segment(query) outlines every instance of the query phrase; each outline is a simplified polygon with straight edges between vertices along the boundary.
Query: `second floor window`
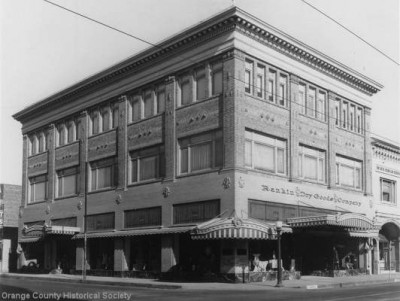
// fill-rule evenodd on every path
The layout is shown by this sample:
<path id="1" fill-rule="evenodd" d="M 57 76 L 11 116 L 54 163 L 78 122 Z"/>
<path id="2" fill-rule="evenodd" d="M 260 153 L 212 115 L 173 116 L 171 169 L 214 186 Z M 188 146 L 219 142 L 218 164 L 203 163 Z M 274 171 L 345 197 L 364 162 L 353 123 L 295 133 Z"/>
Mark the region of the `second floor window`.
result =
<path id="1" fill-rule="evenodd" d="M 93 191 L 103 189 L 110 188 L 115 186 L 115 182 L 116 176 L 115 177 L 116 170 L 115 165 L 113 157 L 112 159 L 99 160 L 90 164 L 90 191 Z"/>
<path id="2" fill-rule="evenodd" d="M 300 146 L 299 159 L 299 177 L 309 180 L 324 183 L 325 181 L 325 152 L 304 146 Z"/>
<path id="3" fill-rule="evenodd" d="M 342 157 L 337 155 L 336 158 L 336 185 L 346 187 L 357 189 L 362 189 L 362 162 L 347 158 Z"/>
<path id="4" fill-rule="evenodd" d="M 155 147 L 151 148 L 132 152 L 130 156 L 131 159 L 130 164 L 130 183 L 134 183 L 142 181 L 150 180 L 160 178 L 163 174 L 164 167 L 163 153 L 163 149 L 160 147 Z"/>
<path id="5" fill-rule="evenodd" d="M 245 135 L 245 166 L 251 168 L 260 170 L 264 170 L 270 172 L 278 174 L 286 174 L 286 141 L 275 138 L 265 135 L 257 133 L 252 131 L 246 130 Z"/>
<path id="6" fill-rule="evenodd" d="M 57 196 L 59 197 L 63 197 L 67 196 L 76 195 L 78 191 L 77 192 L 78 176 L 78 171 L 76 167 L 72 168 L 61 170 L 57 172 Z"/>
<path id="7" fill-rule="evenodd" d="M 396 181 L 391 180 L 382 178 L 380 179 L 381 193 L 381 201 L 383 202 L 395 204 L 396 202 Z"/>
<path id="8" fill-rule="evenodd" d="M 222 141 L 222 131 L 217 131 L 212 133 L 199 135 L 188 138 L 182 139 L 179 142 L 179 150 L 180 174 L 185 174 L 198 171 L 221 167 L 222 165 L 223 152 Z"/>
<path id="9" fill-rule="evenodd" d="M 29 198 L 28 202 L 31 203 L 44 201 L 47 199 L 47 195 L 48 183 L 47 175 L 41 175 L 43 176 L 38 176 L 29 178 Z"/>

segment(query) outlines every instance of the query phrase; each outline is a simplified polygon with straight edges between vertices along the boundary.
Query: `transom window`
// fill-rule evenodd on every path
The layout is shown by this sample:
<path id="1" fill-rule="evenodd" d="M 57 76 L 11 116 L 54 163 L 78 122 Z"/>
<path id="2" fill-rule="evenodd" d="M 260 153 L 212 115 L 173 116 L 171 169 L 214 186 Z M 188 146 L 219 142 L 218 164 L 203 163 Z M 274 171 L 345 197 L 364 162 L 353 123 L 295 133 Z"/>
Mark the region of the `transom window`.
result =
<path id="1" fill-rule="evenodd" d="M 42 176 L 38 176 L 29 178 L 29 198 L 28 202 L 31 203 L 45 201 L 47 198 L 48 180 L 47 175 L 40 175 Z"/>
<path id="2" fill-rule="evenodd" d="M 336 158 L 336 184 L 339 186 L 348 187 L 356 189 L 362 189 L 362 162 L 347 158 L 342 157 L 337 155 Z"/>
<path id="3" fill-rule="evenodd" d="M 381 201 L 384 202 L 396 204 L 396 181 L 382 178 L 380 179 L 381 193 Z"/>
<path id="4" fill-rule="evenodd" d="M 221 130 L 216 132 L 199 135 L 188 138 L 182 139 L 179 142 L 179 150 L 180 174 L 185 174 L 193 172 L 215 168 L 222 166 L 223 151 L 222 146 L 222 134 Z"/>
<path id="5" fill-rule="evenodd" d="M 164 171 L 163 148 L 161 147 L 155 147 L 151 148 L 132 152 L 130 156 L 131 157 L 130 164 L 130 183 L 134 183 L 142 181 L 150 180 L 160 178 L 164 174 L 163 169 Z"/>
<path id="6" fill-rule="evenodd" d="M 75 166 L 74 168 L 72 168 L 61 170 L 57 172 L 57 196 L 59 197 L 63 197 L 67 196 L 76 195 L 78 191 L 77 192 L 78 176 L 78 170 Z"/>
<path id="7" fill-rule="evenodd" d="M 278 174 L 286 174 L 286 141 L 248 130 L 246 130 L 245 135 L 245 166 L 251 168 L 260 170 L 264 170 L 270 172 Z"/>
<path id="8" fill-rule="evenodd" d="M 315 149 L 305 146 L 300 146 L 299 157 L 299 177 L 309 180 L 318 182 L 325 183 L 325 151 Z"/>

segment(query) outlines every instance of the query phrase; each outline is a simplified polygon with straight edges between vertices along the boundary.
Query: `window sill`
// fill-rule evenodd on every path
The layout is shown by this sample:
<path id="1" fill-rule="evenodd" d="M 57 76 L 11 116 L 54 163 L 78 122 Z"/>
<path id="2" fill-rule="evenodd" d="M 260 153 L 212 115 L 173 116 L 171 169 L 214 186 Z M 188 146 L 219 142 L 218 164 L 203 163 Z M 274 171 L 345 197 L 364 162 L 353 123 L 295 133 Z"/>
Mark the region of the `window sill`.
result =
<path id="1" fill-rule="evenodd" d="M 305 183 L 317 184 L 318 185 L 327 186 L 329 185 L 325 182 L 321 182 L 315 181 L 308 179 L 300 178 L 296 178 L 299 180 Z"/>
<path id="2" fill-rule="evenodd" d="M 156 118 L 163 115 L 164 113 L 165 112 L 161 112 L 159 113 L 158 113 L 154 115 L 148 117 L 144 117 L 137 120 L 130 121 L 128 122 L 128 126 L 139 123 L 143 121 L 153 119 L 151 118 Z"/>
<path id="3" fill-rule="evenodd" d="M 349 133 L 362 137 L 364 137 L 364 134 L 363 133 L 359 133 L 355 131 L 350 130 L 346 128 L 344 128 L 338 125 L 335 125 L 336 128 L 340 130 L 342 130 Z"/>
<path id="4" fill-rule="evenodd" d="M 288 175 L 286 174 L 280 174 L 272 172 L 267 171 L 265 170 L 257 169 L 246 167 L 245 168 L 247 172 L 249 172 L 258 173 L 273 176 L 287 179 L 288 177 Z"/>
<path id="5" fill-rule="evenodd" d="M 30 155 L 28 155 L 28 159 L 30 159 L 37 156 L 42 155 L 49 152 L 48 151 L 48 150 L 44 151 L 39 153 L 37 153 Z"/>
<path id="6" fill-rule="evenodd" d="M 286 110 L 289 111 L 289 107 L 288 109 L 287 104 L 285 105 L 280 105 L 276 103 L 276 100 L 271 101 L 262 97 L 255 96 L 250 93 L 246 92 L 245 93 L 247 96 L 259 101 L 261 101 L 263 102 Z"/>
<path id="7" fill-rule="evenodd" d="M 162 182 L 163 179 L 161 178 L 155 178 L 157 179 L 153 179 L 141 181 L 132 183 L 128 183 L 128 187 L 134 187 L 148 184 L 159 183 L 157 182 Z"/>
<path id="8" fill-rule="evenodd" d="M 46 200 L 42 200 L 42 201 L 29 202 L 27 203 L 28 207 L 29 205 L 33 205 L 38 204 L 45 203 L 48 201 Z"/>
<path id="9" fill-rule="evenodd" d="M 94 134 L 90 134 L 88 138 L 89 139 L 93 138 L 94 137 L 100 136 L 100 135 L 108 133 L 114 131 L 116 131 L 117 128 L 114 128 L 110 129 L 106 131 L 101 132 Z"/>
<path id="10" fill-rule="evenodd" d="M 349 191 L 359 193 L 363 193 L 365 192 L 361 189 L 352 188 L 352 187 L 343 186 L 336 184 L 334 184 L 336 185 L 331 187 L 334 188 L 344 191 L 349 192 Z"/>
<path id="11" fill-rule="evenodd" d="M 204 99 L 194 101 L 190 103 L 178 106 L 176 109 L 177 110 L 184 108 L 185 108 L 201 103 L 208 101 L 214 100 L 219 98 L 221 94 L 217 94 L 212 96 L 211 96 Z"/>
<path id="12" fill-rule="evenodd" d="M 61 201 L 65 199 L 67 199 L 74 198 L 79 196 L 79 194 L 72 194 L 74 195 L 69 195 L 57 197 L 53 200 L 56 201 Z"/>
<path id="13" fill-rule="evenodd" d="M 200 175 L 205 174 L 217 172 L 221 171 L 222 168 L 213 168 L 211 169 L 202 170 L 194 172 L 193 172 L 182 174 L 177 175 L 176 179 L 177 178 L 183 178 L 187 177 Z"/>
<path id="14" fill-rule="evenodd" d="M 64 147 L 79 143 L 79 140 L 74 140 L 76 141 L 71 142 L 61 145 L 56 146 L 55 149 L 55 150 L 60 149 Z"/>
<path id="15" fill-rule="evenodd" d="M 392 202 L 382 201 L 381 199 L 381 205 L 383 205 L 391 207 L 397 207 L 397 202 Z"/>
<path id="16" fill-rule="evenodd" d="M 88 195 L 99 193 L 110 191 L 114 190 L 117 188 L 115 187 L 107 187 L 109 188 L 104 188 L 92 191 L 87 192 Z"/>
<path id="17" fill-rule="evenodd" d="M 327 121 L 319 119 L 313 116 L 310 116 L 304 113 L 299 113 L 299 115 L 304 117 L 307 118 L 308 118 L 321 123 L 323 124 L 327 124 Z"/>

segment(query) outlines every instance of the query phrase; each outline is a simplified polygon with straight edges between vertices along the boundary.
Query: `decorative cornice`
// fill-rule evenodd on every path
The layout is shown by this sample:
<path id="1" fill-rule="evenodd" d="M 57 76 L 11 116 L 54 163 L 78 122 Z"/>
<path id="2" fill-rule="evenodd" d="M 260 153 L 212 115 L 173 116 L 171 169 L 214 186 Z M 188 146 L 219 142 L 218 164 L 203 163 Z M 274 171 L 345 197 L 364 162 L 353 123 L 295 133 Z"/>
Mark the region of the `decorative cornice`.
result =
<path id="1" fill-rule="evenodd" d="M 13 115 L 15 119 L 22 122 L 36 112 L 41 111 L 49 106 L 79 97 L 102 85 L 117 81 L 143 69 L 148 66 L 173 55 L 178 55 L 184 51 L 227 32 L 236 30 L 243 33 L 261 43 L 285 55 L 344 83 L 368 95 L 376 93 L 382 86 L 351 69 L 337 62 L 323 54 L 300 42 L 245 12 L 237 8 L 233 7 L 177 35 L 126 60 L 78 83 L 58 93 L 32 105 Z"/>

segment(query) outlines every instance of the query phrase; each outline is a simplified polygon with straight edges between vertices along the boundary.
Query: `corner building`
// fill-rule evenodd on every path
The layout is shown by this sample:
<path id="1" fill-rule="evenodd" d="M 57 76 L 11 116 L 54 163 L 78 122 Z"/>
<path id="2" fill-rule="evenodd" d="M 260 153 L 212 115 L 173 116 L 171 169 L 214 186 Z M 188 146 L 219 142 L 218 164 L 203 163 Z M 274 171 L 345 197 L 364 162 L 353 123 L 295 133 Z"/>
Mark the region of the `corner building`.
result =
<path id="1" fill-rule="evenodd" d="M 276 221 L 283 221 L 282 254 L 284 269 L 293 268 L 306 274 L 342 270 L 349 254 L 353 254 L 354 269 L 365 272 L 372 265 L 363 249 L 370 237 L 379 235 L 372 219 L 370 125 L 370 96 L 382 89 L 381 85 L 241 10 L 233 7 L 67 89 L 35 104 L 14 115 L 23 125 L 23 200 L 21 205 L 20 242 L 28 257 L 36 256 L 46 270 L 60 265 L 63 271 L 79 272 L 83 269 L 85 218 L 86 208 L 87 262 L 88 274 L 146 276 L 150 273 L 221 274 L 236 280 L 253 269 L 253 254 L 259 254 L 261 260 L 271 260 L 276 254 Z M 334 246 L 339 259 L 334 261 Z"/>

